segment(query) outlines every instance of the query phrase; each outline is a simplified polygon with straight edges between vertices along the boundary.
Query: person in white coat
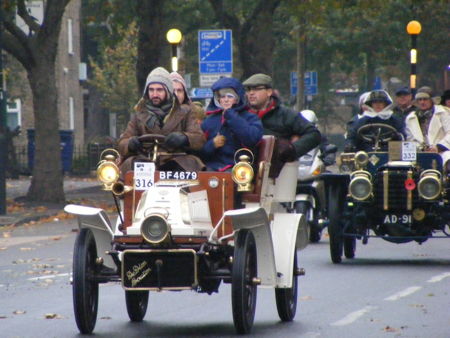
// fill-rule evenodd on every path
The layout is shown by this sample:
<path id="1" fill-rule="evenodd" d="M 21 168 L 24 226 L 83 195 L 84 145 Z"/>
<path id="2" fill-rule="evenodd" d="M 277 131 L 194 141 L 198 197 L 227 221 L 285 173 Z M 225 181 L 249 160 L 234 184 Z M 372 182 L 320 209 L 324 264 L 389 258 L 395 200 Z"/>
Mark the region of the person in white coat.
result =
<path id="1" fill-rule="evenodd" d="M 428 92 L 419 92 L 415 96 L 415 104 L 417 108 L 408 115 L 405 120 L 405 128 L 407 140 L 415 142 L 421 151 L 437 152 L 441 154 L 445 168 L 447 173 L 450 173 L 450 111 L 439 105 L 434 104 L 432 97 Z"/>

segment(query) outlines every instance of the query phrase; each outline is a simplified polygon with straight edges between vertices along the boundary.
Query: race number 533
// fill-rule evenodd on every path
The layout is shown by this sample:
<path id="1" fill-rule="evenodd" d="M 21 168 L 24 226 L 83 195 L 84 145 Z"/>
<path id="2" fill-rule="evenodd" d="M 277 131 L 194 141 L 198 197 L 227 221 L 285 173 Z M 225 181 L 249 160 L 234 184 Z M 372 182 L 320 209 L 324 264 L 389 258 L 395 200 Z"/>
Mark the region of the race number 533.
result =
<path id="1" fill-rule="evenodd" d="M 154 185 L 155 164 L 150 162 L 135 162 L 134 167 L 134 184 L 136 190 L 146 190 Z"/>

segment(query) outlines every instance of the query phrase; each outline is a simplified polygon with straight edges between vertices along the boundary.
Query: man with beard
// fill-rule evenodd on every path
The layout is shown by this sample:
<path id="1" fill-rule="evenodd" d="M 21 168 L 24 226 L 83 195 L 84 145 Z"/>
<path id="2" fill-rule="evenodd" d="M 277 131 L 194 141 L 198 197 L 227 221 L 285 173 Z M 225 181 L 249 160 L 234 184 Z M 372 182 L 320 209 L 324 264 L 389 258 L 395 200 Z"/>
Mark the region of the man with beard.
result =
<path id="1" fill-rule="evenodd" d="M 200 150 L 205 142 L 204 136 L 189 105 L 180 105 L 174 94 L 173 85 L 167 70 L 159 66 L 151 71 L 147 78 L 143 95 L 135 107 L 136 112 L 129 122 L 125 131 L 121 134 L 118 144 L 119 152 L 122 158 L 121 169 L 122 173 L 133 169 L 133 163 L 137 160 L 142 161 L 149 159 L 142 154 L 143 146 L 138 136 L 147 134 L 157 134 L 166 136 L 163 147 L 170 152 L 184 152 L 192 150 Z M 181 171 L 198 171 L 204 168 L 203 162 L 194 155 L 165 155 L 158 158 L 157 169 L 162 170 Z"/>

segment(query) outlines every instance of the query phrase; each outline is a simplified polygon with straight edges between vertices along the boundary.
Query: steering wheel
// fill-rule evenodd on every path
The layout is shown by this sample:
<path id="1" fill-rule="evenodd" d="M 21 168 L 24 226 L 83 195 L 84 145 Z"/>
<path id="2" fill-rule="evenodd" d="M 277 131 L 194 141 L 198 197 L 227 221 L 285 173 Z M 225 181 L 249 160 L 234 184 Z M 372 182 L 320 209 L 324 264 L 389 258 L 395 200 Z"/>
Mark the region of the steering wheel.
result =
<path id="1" fill-rule="evenodd" d="M 164 135 L 156 134 L 145 134 L 138 137 L 139 140 L 143 145 L 148 147 L 149 145 L 151 146 L 155 144 L 160 144 L 164 143 L 165 139 L 165 137 Z"/>
<path id="2" fill-rule="evenodd" d="M 396 129 L 390 125 L 382 123 L 373 123 L 375 124 L 370 124 L 360 127 L 357 131 L 357 135 L 364 140 L 369 142 L 373 142 L 374 144 L 378 145 L 378 143 L 385 143 L 397 137 L 398 137 L 399 133 Z"/>

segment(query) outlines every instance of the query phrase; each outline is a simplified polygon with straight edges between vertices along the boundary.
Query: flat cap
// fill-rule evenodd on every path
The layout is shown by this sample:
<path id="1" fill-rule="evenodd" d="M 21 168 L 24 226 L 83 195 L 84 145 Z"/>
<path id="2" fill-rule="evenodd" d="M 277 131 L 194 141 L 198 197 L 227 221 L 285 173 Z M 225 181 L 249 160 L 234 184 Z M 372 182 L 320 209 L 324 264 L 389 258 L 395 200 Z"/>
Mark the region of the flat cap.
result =
<path id="1" fill-rule="evenodd" d="M 259 73 L 251 76 L 246 80 L 242 84 L 246 87 L 265 86 L 269 88 L 272 88 L 272 78 L 265 74 Z"/>
<path id="2" fill-rule="evenodd" d="M 411 94 L 411 90 L 407 87 L 402 87 L 398 89 L 395 93 L 396 96 L 407 95 Z"/>

